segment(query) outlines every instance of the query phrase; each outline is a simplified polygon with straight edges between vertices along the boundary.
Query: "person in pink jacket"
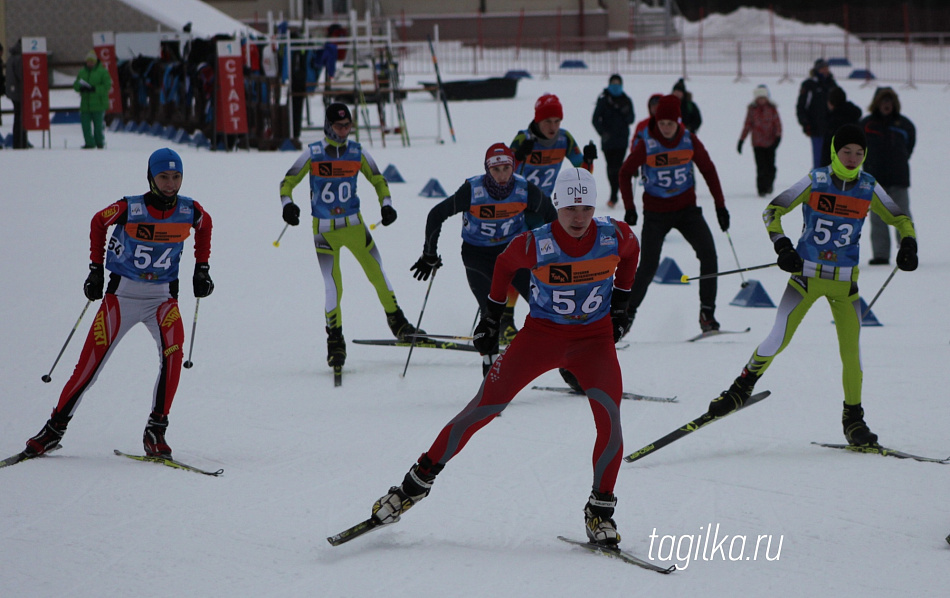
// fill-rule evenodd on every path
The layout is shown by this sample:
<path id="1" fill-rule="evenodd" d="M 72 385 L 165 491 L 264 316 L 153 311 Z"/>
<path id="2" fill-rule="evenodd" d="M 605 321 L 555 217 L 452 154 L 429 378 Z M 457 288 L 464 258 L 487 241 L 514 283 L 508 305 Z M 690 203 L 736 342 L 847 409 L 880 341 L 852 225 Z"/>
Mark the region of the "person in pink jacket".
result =
<path id="1" fill-rule="evenodd" d="M 737 146 L 737 151 L 741 154 L 744 141 L 751 131 L 752 143 L 756 165 L 756 180 L 758 196 L 763 197 L 773 192 L 773 185 L 776 175 L 775 156 L 776 150 L 781 140 L 782 130 L 781 122 L 776 105 L 771 101 L 768 88 L 764 85 L 759 85 L 753 90 L 754 101 L 749 104 L 745 121 Z"/>

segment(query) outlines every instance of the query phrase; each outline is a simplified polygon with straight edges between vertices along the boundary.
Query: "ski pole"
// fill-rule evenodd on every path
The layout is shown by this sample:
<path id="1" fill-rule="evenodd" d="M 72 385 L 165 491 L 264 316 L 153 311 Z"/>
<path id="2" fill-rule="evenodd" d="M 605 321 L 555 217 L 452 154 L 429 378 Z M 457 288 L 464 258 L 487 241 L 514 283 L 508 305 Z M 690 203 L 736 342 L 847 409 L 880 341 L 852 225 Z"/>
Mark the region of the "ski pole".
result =
<path id="1" fill-rule="evenodd" d="M 42 376 L 41 378 L 44 383 L 49 383 L 51 380 L 51 375 L 67 346 L 73 336 L 92 301 L 88 300 L 82 311 L 76 323 L 70 332 L 64 344 L 54 362 L 48 374 Z"/>
<path id="2" fill-rule="evenodd" d="M 872 306 L 877 300 L 897 272 L 900 267 L 896 266 L 894 268 L 880 289 L 876 294 L 872 300 L 868 305 L 861 318 L 863 322 L 865 317 L 869 314 Z"/>
<path id="3" fill-rule="evenodd" d="M 438 89 L 445 112 L 453 142 L 456 142 L 456 138 L 449 110 L 447 99 L 441 78 L 436 56 L 431 37 L 427 35 L 427 38 L 437 80 Z"/>
<path id="4" fill-rule="evenodd" d="M 418 320 L 417 319 L 416 329 L 418 332 L 427 302 L 437 270 L 436 268 L 432 273 L 424 299 Z M 413 334 L 406 363 L 401 377 L 405 377 L 411 357 L 413 349 L 417 340 L 417 336 Z"/>
<path id="5" fill-rule="evenodd" d="M 374 230 L 379 226 L 382 224 L 382 220 L 379 221 L 370 225 L 369 226 L 370 230 Z"/>
<path id="6" fill-rule="evenodd" d="M 279 247 L 280 241 L 289 226 L 289 224 L 285 224 L 285 225 L 278 237 L 273 243 L 274 247 Z"/>
<path id="7" fill-rule="evenodd" d="M 736 262 L 737 268 L 740 268 L 740 277 L 742 281 L 740 286 L 743 288 L 747 287 L 749 283 L 747 282 L 742 274 L 741 265 L 739 262 L 737 255 L 731 236 L 727 230 L 726 235 L 733 254 Z"/>
<path id="8" fill-rule="evenodd" d="M 737 273 L 776 266 L 778 263 L 769 263 L 756 266 L 721 272 L 693 277 L 689 277 L 684 274 L 681 279 L 682 284 L 694 280 L 700 280 L 722 276 Z"/>
<path id="9" fill-rule="evenodd" d="M 188 358 L 183 364 L 183 368 L 189 369 L 193 366 L 193 362 L 191 360 L 193 350 L 198 312 L 200 302 L 200 298 L 196 298 L 195 312 L 194 314 L 190 345 Z"/>

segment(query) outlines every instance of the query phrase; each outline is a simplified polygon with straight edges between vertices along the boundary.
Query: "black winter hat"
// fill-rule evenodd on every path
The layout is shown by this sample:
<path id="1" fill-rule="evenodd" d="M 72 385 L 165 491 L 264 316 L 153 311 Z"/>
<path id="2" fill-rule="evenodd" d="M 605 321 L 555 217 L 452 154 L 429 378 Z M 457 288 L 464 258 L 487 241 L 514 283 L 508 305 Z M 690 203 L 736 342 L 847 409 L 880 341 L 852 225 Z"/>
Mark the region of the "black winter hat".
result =
<path id="1" fill-rule="evenodd" d="M 833 151 L 836 152 L 841 148 L 849 144 L 857 144 L 863 149 L 867 150 L 867 140 L 862 128 L 852 124 L 847 124 L 840 127 L 835 133 L 832 140 Z"/>
<path id="2" fill-rule="evenodd" d="M 832 106 L 837 107 L 844 105 L 847 100 L 847 96 L 845 91 L 840 87 L 835 87 L 828 93 L 828 101 Z"/>
<path id="3" fill-rule="evenodd" d="M 349 109 L 345 104 L 339 103 L 332 103 L 327 107 L 325 115 L 327 124 L 331 124 L 346 119 L 353 120 Z"/>
<path id="4" fill-rule="evenodd" d="M 685 93 L 686 91 L 686 87 L 683 78 L 680 78 L 674 85 L 672 89 L 672 91 L 677 91 L 677 90 Z"/>

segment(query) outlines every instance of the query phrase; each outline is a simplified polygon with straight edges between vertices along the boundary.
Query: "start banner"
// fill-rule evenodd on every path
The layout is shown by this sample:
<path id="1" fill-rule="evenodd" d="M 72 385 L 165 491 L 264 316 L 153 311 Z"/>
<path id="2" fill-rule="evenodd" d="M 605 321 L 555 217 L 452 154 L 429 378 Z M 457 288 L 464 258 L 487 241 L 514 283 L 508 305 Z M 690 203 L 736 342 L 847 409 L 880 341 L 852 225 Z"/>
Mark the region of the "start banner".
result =
<path id="1" fill-rule="evenodd" d="M 50 129 L 49 85 L 47 63 L 47 49 L 45 37 L 23 37 L 22 42 L 22 54 L 23 78 L 21 108 L 23 128 L 29 131 Z"/>
<path id="2" fill-rule="evenodd" d="M 241 47 L 239 41 L 217 41 L 217 61 L 216 132 L 230 134 L 246 134 L 248 130 L 243 74 L 243 59 Z"/>

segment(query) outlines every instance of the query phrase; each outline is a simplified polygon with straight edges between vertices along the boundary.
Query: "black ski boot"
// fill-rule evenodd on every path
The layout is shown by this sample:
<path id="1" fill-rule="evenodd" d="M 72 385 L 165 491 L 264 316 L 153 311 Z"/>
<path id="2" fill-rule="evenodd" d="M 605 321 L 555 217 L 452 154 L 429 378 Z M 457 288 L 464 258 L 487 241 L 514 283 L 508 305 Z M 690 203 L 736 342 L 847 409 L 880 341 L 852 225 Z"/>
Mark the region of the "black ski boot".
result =
<path id="1" fill-rule="evenodd" d="M 143 436 L 143 445 L 146 456 L 154 456 L 170 458 L 172 451 L 165 439 L 165 432 L 168 426 L 168 416 L 152 412 L 147 423 Z"/>
<path id="2" fill-rule="evenodd" d="M 335 328 L 326 327 L 327 336 L 327 343 L 328 349 L 327 358 L 327 362 L 330 367 L 343 367 L 346 357 L 346 346 L 342 331 L 342 327 L 333 327 Z"/>
<path id="3" fill-rule="evenodd" d="M 70 418 L 60 419 L 55 419 L 52 416 L 46 423 L 41 431 L 26 442 L 26 447 L 23 453 L 27 456 L 32 458 L 43 454 L 57 446 L 65 433 Z"/>
<path id="4" fill-rule="evenodd" d="M 702 332 L 718 331 L 720 329 L 720 325 L 714 316 L 714 309 L 703 307 L 700 309 L 699 322 Z"/>
<path id="5" fill-rule="evenodd" d="M 397 308 L 395 312 L 385 314 L 387 318 L 387 323 L 393 335 L 401 341 L 412 341 L 412 335 L 424 335 L 425 331 L 414 326 L 406 319 L 402 310 Z"/>
<path id="6" fill-rule="evenodd" d="M 723 391 L 719 397 L 712 400 L 708 408 L 708 413 L 715 417 L 722 417 L 737 410 L 743 406 L 745 402 L 751 395 L 758 377 L 744 368 L 742 374 L 738 376 L 728 390 Z"/>
<path id="7" fill-rule="evenodd" d="M 878 438 L 877 435 L 870 431 L 863 418 L 864 412 L 861 404 L 853 405 L 844 404 L 843 409 L 842 421 L 844 434 L 849 444 L 856 446 L 876 446 Z"/>

